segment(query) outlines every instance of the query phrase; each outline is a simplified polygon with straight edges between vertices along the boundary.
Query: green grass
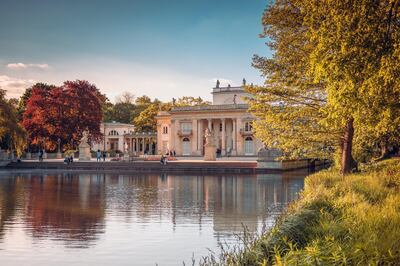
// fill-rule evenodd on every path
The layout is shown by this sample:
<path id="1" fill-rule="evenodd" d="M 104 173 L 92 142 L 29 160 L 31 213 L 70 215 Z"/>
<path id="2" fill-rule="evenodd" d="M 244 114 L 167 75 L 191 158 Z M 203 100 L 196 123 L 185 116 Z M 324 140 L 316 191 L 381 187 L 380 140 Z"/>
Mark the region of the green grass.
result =
<path id="1" fill-rule="evenodd" d="M 287 212 L 278 221 L 275 227 L 267 233 L 257 237 L 248 236 L 244 238 L 242 248 L 231 251 L 222 250 L 217 258 L 213 256 L 203 258 L 201 264 L 206 265 L 400 265 L 400 160 L 393 159 L 365 166 L 360 173 L 353 174 L 343 177 L 334 169 L 321 171 L 306 178 L 304 190 L 301 194 L 300 199 L 290 206 Z"/>

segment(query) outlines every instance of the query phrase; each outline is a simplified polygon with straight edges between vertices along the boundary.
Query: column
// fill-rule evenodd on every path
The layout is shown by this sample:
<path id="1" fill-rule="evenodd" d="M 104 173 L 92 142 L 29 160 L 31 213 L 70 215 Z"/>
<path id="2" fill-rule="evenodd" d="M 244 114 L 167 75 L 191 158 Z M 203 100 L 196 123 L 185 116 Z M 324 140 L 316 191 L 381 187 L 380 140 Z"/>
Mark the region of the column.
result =
<path id="1" fill-rule="evenodd" d="M 176 151 L 175 145 L 176 147 L 175 140 L 176 136 L 175 129 L 175 124 L 176 120 L 171 120 L 170 127 L 168 132 L 169 136 L 168 135 L 169 139 L 167 147 L 168 149 L 173 150 L 175 149 Z M 161 146 L 161 149 L 163 149 L 163 146 Z M 167 151 L 163 151 L 164 153 Z"/>
<path id="2" fill-rule="evenodd" d="M 198 155 L 198 121 L 197 119 L 193 119 L 192 122 L 192 139 L 191 143 L 192 147 L 192 154 L 194 155 Z"/>
<path id="3" fill-rule="evenodd" d="M 243 139 L 241 135 L 240 134 L 240 129 L 242 125 L 242 122 L 240 118 L 238 118 L 236 122 L 236 147 L 237 155 L 242 156 L 244 155 L 244 147 L 242 139 Z"/>
<path id="4" fill-rule="evenodd" d="M 233 154 L 237 155 L 236 154 L 237 150 L 237 145 L 236 128 L 236 119 L 232 119 L 232 146 Z"/>
<path id="5" fill-rule="evenodd" d="M 175 121 L 174 130 L 175 131 L 171 132 L 173 134 L 172 137 L 174 141 L 174 145 L 173 149 L 175 150 L 177 155 L 182 155 L 182 144 L 181 138 L 177 135 L 178 131 L 178 130 L 182 129 L 180 127 L 180 121 L 176 119 Z"/>
<path id="6" fill-rule="evenodd" d="M 136 154 L 138 154 L 139 150 L 139 139 L 137 136 L 136 141 Z"/>
<path id="7" fill-rule="evenodd" d="M 207 119 L 208 123 L 208 128 L 210 131 L 211 133 L 212 128 L 211 124 L 212 120 L 213 119 Z"/>
<path id="8" fill-rule="evenodd" d="M 226 119 L 224 118 L 221 119 L 222 126 L 222 130 L 221 143 L 222 141 L 221 146 L 221 153 L 222 155 L 226 155 L 226 136 L 225 123 Z"/>
<path id="9" fill-rule="evenodd" d="M 203 126 L 203 122 L 202 120 L 198 120 L 198 145 L 197 143 L 199 155 L 202 155 L 203 147 L 203 137 L 204 131 Z"/>

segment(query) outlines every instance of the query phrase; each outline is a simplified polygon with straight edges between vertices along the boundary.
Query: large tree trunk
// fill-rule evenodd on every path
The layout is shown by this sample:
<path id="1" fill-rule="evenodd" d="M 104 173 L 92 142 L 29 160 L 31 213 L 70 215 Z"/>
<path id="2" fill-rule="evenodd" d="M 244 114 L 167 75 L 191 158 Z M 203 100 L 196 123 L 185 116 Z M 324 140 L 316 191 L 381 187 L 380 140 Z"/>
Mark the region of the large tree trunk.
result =
<path id="1" fill-rule="evenodd" d="M 353 127 L 354 119 L 352 118 L 347 121 L 344 133 L 342 140 L 342 146 L 341 167 L 341 171 L 342 175 L 350 173 L 356 166 L 356 163 L 352 156 L 352 150 L 354 131 L 354 125 Z"/>
<path id="2" fill-rule="evenodd" d="M 381 155 L 380 156 L 379 160 L 383 160 L 389 158 L 390 156 L 390 152 L 388 140 L 388 137 L 386 137 L 382 139 L 379 146 L 380 146 Z"/>

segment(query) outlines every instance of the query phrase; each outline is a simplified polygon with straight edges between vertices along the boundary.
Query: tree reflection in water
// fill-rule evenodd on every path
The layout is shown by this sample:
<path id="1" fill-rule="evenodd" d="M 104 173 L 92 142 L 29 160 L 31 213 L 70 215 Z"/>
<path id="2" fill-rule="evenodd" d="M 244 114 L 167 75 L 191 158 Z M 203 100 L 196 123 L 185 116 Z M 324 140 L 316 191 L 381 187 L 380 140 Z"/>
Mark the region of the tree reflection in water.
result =
<path id="1" fill-rule="evenodd" d="M 107 235 L 108 224 L 130 225 L 135 224 L 145 228 L 155 223 L 169 225 L 173 232 L 178 228 L 190 225 L 193 230 L 201 231 L 210 228 L 214 238 L 221 241 L 243 231 L 242 223 L 252 231 L 260 230 L 263 224 L 272 225 L 274 218 L 288 203 L 296 198 L 298 192 L 303 188 L 304 177 L 307 173 L 294 172 L 273 175 L 217 176 L 134 175 L 65 173 L 5 174 L 0 175 L 0 250 L 3 243 L 8 243 L 7 231 L 15 228 L 21 223 L 26 236 L 31 237 L 33 242 L 45 240 L 57 241 L 65 247 L 78 248 L 87 248 L 97 244 L 103 235 Z"/>

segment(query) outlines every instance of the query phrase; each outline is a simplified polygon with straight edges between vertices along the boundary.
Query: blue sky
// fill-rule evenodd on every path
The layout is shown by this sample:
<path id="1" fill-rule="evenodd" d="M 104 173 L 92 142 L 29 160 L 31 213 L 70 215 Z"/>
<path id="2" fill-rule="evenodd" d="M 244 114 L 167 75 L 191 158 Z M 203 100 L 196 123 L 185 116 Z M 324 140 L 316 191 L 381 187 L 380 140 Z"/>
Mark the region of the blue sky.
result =
<path id="1" fill-rule="evenodd" d="M 200 96 L 210 100 L 210 92 L 216 78 L 234 85 L 239 84 L 244 76 L 249 82 L 262 83 L 259 72 L 251 66 L 251 59 L 254 54 L 270 56 L 270 52 L 258 35 L 262 31 L 261 20 L 262 13 L 267 4 L 266 0 L 247 0 L 230 1 L 226 0 L 202 1 L 146 0 L 116 1 L 72 0 L 65 1 L 57 0 L 0 0 L 0 88 L 7 89 L 9 97 L 19 95 L 24 88 L 37 81 L 60 85 L 64 80 L 85 79 L 96 84 L 111 100 L 124 91 L 129 91 L 138 96 L 144 94 L 164 100 L 184 96 Z"/>

